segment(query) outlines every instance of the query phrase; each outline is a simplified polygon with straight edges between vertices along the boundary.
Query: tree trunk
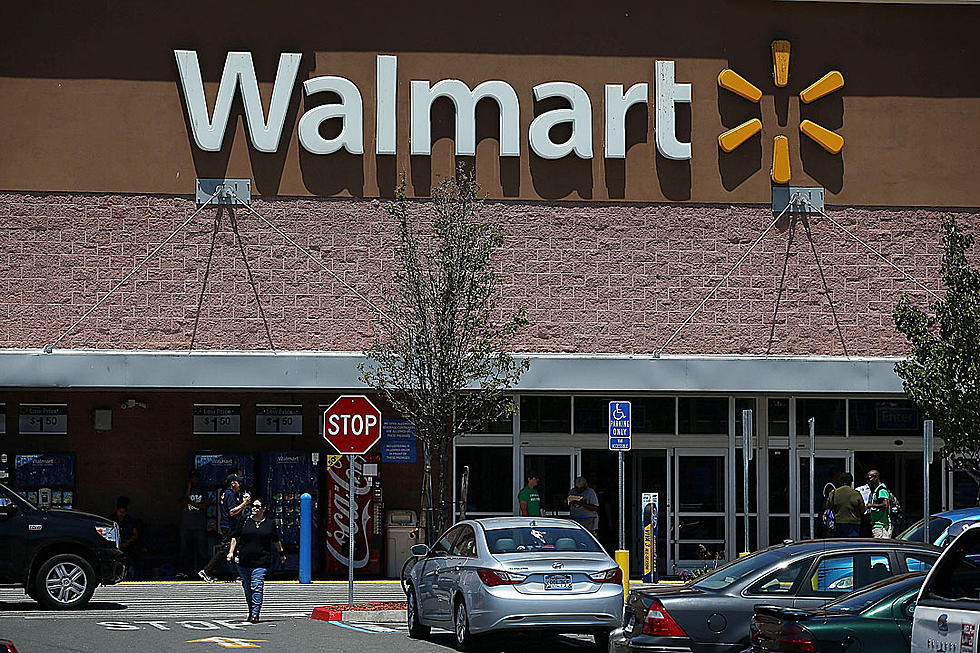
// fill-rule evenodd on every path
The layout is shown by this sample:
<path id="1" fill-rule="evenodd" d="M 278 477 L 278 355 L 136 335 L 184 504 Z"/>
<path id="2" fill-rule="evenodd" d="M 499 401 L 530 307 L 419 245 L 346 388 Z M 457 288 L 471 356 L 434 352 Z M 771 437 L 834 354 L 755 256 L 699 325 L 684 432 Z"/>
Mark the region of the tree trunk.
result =
<path id="1" fill-rule="evenodd" d="M 439 475 L 438 480 L 438 494 L 436 514 L 437 531 L 442 534 L 452 523 L 451 509 L 452 509 L 451 491 L 452 471 L 449 464 L 449 447 L 452 440 L 440 440 L 438 444 Z"/>

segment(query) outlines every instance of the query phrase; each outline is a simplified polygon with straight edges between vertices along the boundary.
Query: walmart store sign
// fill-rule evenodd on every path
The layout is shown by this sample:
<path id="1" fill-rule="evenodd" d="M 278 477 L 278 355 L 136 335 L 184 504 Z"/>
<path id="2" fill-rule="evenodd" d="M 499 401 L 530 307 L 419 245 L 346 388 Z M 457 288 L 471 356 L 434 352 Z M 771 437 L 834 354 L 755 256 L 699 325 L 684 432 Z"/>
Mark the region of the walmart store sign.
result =
<path id="1" fill-rule="evenodd" d="M 174 50 L 189 121 L 196 146 L 205 151 L 220 151 L 236 91 L 241 93 L 249 138 L 257 151 L 277 152 L 302 57 L 299 53 L 281 53 L 267 117 L 262 104 L 251 52 L 231 52 L 227 55 L 213 111 L 208 109 L 197 52 L 189 50 Z M 476 150 L 476 105 L 481 99 L 492 98 L 499 110 L 499 153 L 501 157 L 521 157 L 519 97 L 512 86 L 503 80 L 488 80 L 472 88 L 458 79 L 443 79 L 433 84 L 430 80 L 410 80 L 410 154 L 426 156 L 431 153 L 430 107 L 437 98 L 448 98 L 455 106 L 455 154 L 474 157 Z M 339 97 L 339 102 L 323 104 L 306 110 L 298 122 L 299 145 L 312 154 L 328 155 L 343 149 L 356 156 L 364 153 L 364 105 L 359 87 L 344 76 L 319 76 L 302 82 L 306 97 L 329 92 Z M 533 86 L 534 101 L 559 98 L 568 106 L 545 111 L 533 119 L 527 131 L 530 150 L 543 159 L 559 159 L 573 154 L 581 159 L 593 159 L 592 99 L 582 87 L 572 82 L 552 81 Z M 675 82 L 674 61 L 656 61 L 653 100 L 655 107 L 655 137 L 658 153 L 670 160 L 690 160 L 692 144 L 678 140 L 675 128 L 677 103 L 691 103 L 691 84 Z M 639 82 L 626 89 L 620 84 L 604 84 L 604 158 L 621 159 L 626 155 L 626 111 L 633 105 L 651 102 L 651 83 Z M 397 56 L 381 55 L 376 57 L 375 154 L 396 155 Z M 338 135 L 327 139 L 320 132 L 321 123 L 338 118 L 343 124 Z M 550 131 L 557 125 L 570 126 L 570 136 L 562 142 L 554 142 Z"/>

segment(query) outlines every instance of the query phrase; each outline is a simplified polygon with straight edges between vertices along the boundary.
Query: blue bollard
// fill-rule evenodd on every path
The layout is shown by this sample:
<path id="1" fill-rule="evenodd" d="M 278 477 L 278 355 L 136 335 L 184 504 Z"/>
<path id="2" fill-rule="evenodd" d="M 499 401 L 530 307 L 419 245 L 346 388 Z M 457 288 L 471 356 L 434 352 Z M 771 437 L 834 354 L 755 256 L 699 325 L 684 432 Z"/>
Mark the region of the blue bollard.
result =
<path id="1" fill-rule="evenodd" d="M 303 493 L 300 498 L 300 521 L 299 564 L 299 582 L 306 584 L 311 583 L 312 515 L 312 496 L 308 493 Z"/>

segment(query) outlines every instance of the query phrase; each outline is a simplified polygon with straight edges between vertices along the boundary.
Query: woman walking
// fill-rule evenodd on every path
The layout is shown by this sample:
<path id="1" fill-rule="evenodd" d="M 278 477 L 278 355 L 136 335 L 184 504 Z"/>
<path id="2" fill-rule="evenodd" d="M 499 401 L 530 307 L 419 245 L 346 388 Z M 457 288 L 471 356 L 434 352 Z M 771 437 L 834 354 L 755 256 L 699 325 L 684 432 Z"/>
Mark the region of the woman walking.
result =
<path id="1" fill-rule="evenodd" d="M 252 500 L 249 518 L 242 520 L 232 536 L 227 561 L 235 560 L 242 582 L 249 610 L 248 622 L 258 623 L 263 596 L 264 580 L 272 561 L 272 546 L 275 542 L 282 564 L 286 561 L 279 535 L 273 519 L 267 519 L 267 506 L 260 497 Z"/>

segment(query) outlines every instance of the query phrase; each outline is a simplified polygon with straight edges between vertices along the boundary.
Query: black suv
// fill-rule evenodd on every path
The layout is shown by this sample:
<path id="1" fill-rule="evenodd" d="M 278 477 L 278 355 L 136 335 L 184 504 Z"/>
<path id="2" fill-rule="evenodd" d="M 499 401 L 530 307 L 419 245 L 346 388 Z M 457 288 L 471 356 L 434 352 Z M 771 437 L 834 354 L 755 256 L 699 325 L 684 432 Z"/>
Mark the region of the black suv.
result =
<path id="1" fill-rule="evenodd" d="M 91 514 L 69 510 L 38 508 L 0 483 L 0 585 L 24 587 L 28 595 L 47 608 L 68 609 L 79 608 L 88 602 L 98 584 L 116 584 L 124 578 L 126 567 L 126 556 L 118 547 L 118 525 L 113 521 Z"/>

